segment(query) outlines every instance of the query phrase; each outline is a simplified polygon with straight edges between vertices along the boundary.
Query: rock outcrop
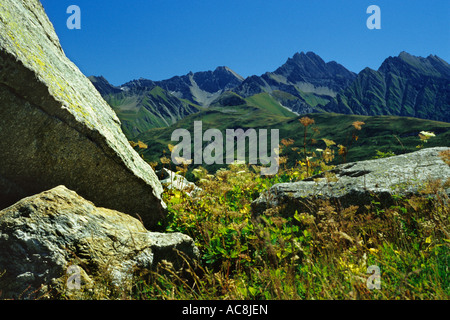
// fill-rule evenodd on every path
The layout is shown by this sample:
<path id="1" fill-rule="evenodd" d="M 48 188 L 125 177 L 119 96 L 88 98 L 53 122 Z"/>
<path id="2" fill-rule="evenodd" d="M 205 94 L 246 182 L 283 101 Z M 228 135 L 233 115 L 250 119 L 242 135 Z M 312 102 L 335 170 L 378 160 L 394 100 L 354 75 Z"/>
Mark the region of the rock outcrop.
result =
<path id="1" fill-rule="evenodd" d="M 203 190 L 192 182 L 188 181 L 185 177 L 165 168 L 157 172 L 158 177 L 159 176 L 161 184 L 168 189 L 175 189 L 181 191 L 186 192 L 189 196 L 194 197 L 199 194 Z"/>
<path id="2" fill-rule="evenodd" d="M 52 25 L 38 0 L 2 0 L 0 4 L 0 208 L 4 208 L 23 198 L 63 184 L 98 205 L 141 217 L 147 227 L 152 228 L 165 214 L 165 205 L 161 199 L 162 187 L 150 166 L 142 160 L 129 144 L 120 127 L 120 121 L 92 84 L 65 55 Z"/>
<path id="3" fill-rule="evenodd" d="M 176 251 L 181 252 L 195 263 L 198 258 L 198 250 L 190 237 L 179 233 L 162 234 L 147 231 L 139 220 L 114 210 L 99 208 L 62 185 L 52 189 L 22 200 L 10 207 L 0 212 L 0 298 L 34 298 L 42 296 L 53 298 L 69 291 L 68 277 L 71 266 L 78 268 L 80 291 L 95 290 L 96 279 L 109 279 L 113 285 L 123 288 L 130 285 L 129 281 L 136 270 L 149 270 L 155 268 L 158 263 L 164 260 L 178 270 L 183 266 L 184 260 Z"/>
<path id="4" fill-rule="evenodd" d="M 276 184 L 269 191 L 262 194 L 252 204 L 253 210 L 257 215 L 269 209 L 277 208 L 282 214 L 291 215 L 296 211 L 301 212 L 308 211 L 314 213 L 318 200 L 330 200 L 345 208 L 355 204 L 362 209 L 365 205 L 369 205 L 374 201 L 378 202 L 380 206 L 386 207 L 393 204 L 393 195 L 408 196 L 415 194 L 420 194 L 428 182 L 438 179 L 444 184 L 450 177 L 450 168 L 440 156 L 440 152 L 447 150 L 449 148 L 430 148 L 407 154 L 380 159 L 355 162 L 337 166 L 326 174 L 331 178 L 325 178 L 325 173 L 297 182 Z M 447 185 L 445 193 L 450 196 L 450 189 Z"/>

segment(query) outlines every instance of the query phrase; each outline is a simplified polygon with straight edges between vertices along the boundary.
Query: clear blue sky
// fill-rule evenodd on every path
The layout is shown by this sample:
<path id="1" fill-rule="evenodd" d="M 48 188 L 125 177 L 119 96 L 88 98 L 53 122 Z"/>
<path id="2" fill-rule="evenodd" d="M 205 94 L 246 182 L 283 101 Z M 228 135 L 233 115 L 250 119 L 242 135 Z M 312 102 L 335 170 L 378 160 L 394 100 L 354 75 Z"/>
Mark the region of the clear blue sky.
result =
<path id="1" fill-rule="evenodd" d="M 377 69 L 386 57 L 398 55 L 402 50 L 418 56 L 437 55 L 450 63 L 450 0 L 370 0 L 212 0 L 40 0 L 56 30 L 67 56 L 74 61 L 85 75 L 103 75 L 113 84 L 117 85 L 142 77 L 154 80 L 160 80 L 197 71 L 213 70 L 218 66 L 227 66 L 243 76 L 260 75 L 267 71 L 273 71 L 297 52 L 313 51 L 327 61 L 335 60 L 354 72 L 360 72 L 366 66 Z M 381 30 L 370 30 L 366 27 L 367 7 L 374 4 L 381 8 Z M 66 13 L 67 6 L 77 4 L 81 10 L 81 30 L 70 30 L 65 26 L 70 14 Z"/>

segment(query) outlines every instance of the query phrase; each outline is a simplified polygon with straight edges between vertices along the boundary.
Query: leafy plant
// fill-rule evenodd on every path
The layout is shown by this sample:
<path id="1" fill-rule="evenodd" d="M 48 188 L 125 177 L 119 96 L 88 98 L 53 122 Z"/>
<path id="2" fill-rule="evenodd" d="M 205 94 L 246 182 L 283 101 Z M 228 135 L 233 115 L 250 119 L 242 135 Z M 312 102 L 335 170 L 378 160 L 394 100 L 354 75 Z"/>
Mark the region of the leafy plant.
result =
<path id="1" fill-rule="evenodd" d="M 396 155 L 391 151 L 384 152 L 377 150 L 376 151 L 376 156 L 374 156 L 374 159 L 386 158 L 391 157 Z"/>

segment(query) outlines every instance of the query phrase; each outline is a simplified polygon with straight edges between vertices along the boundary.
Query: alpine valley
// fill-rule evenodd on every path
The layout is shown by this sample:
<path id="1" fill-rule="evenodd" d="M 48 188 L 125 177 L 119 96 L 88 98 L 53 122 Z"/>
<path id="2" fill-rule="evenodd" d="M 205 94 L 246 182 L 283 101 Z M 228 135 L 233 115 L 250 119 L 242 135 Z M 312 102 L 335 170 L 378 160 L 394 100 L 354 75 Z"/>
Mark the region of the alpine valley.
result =
<path id="1" fill-rule="evenodd" d="M 188 315 L 213 318 L 217 315 L 267 315 L 283 317 L 286 303 L 271 305 L 270 300 L 449 300 L 450 292 L 448 263 L 450 255 L 450 65 L 438 56 L 418 57 L 404 52 L 386 59 L 376 71 L 365 67 L 358 75 L 334 61 L 326 62 L 313 52 L 296 53 L 276 70 L 244 78 L 224 65 L 210 71 L 194 72 L 158 81 L 143 78 L 115 86 L 103 77 L 87 77 L 66 55 L 47 10 L 56 14 L 56 29 L 64 17 L 60 7 L 38 0 L 0 0 L 0 300 L 155 300 L 168 319 Z M 128 12 L 120 5 L 97 16 L 100 25 L 110 21 L 113 10 L 128 18 L 107 31 L 97 40 L 120 41 L 124 50 L 129 50 L 121 35 L 131 36 L 139 21 L 150 22 L 147 13 L 141 21 L 135 8 Z M 198 20 L 194 14 L 171 25 L 172 9 L 159 6 L 162 23 L 174 33 Z M 89 32 L 77 33 L 84 52 L 95 55 L 87 34 L 94 29 L 92 24 Z M 226 29 L 241 18 L 227 1 Z M 66 12 L 74 9 L 65 26 L 80 17 L 80 7 L 71 5 Z M 268 21 L 253 4 L 247 7 L 267 26 Z M 185 17 L 187 8 L 197 11 L 190 3 L 184 8 L 179 0 L 174 7 Z M 245 24 L 270 39 L 268 34 L 246 19 Z M 84 2 L 83 12 L 92 23 L 93 11 Z M 163 35 L 186 53 L 184 43 Z M 203 41 L 198 45 L 187 38 L 190 46 L 202 50 Z M 250 36 L 240 23 L 239 30 L 250 41 Z M 131 27 L 133 31 L 117 32 L 123 26 Z M 140 26 L 139 35 L 153 27 Z M 182 305 L 163 305 L 177 299 Z M 202 19 L 200 27 L 209 27 L 209 22 Z M 320 25 L 327 19 L 312 17 Z M 217 10 L 211 18 L 218 22 Z M 149 52 L 144 45 L 138 52 Z M 146 42 L 157 44 L 150 36 Z"/>
<path id="2" fill-rule="evenodd" d="M 353 121 L 362 121 L 366 123 L 360 134 L 367 139 L 357 143 L 355 152 L 349 154 L 349 160 L 360 160 L 372 158 L 377 150 L 385 152 L 402 153 L 416 150 L 419 131 L 433 131 L 437 136 L 430 140 L 426 147 L 447 146 L 450 139 L 450 64 L 433 54 L 425 58 L 402 52 L 397 56 L 387 58 L 376 71 L 367 67 L 357 74 L 334 61 L 326 62 L 313 52 L 295 54 L 275 71 L 244 78 L 226 66 L 217 67 L 214 71 L 193 72 L 161 81 L 143 79 L 133 80 L 119 86 L 113 86 L 103 77 L 90 76 L 90 80 L 117 114 L 122 123 L 122 129 L 129 140 L 144 142 L 147 148 L 136 148 L 146 160 L 153 161 L 168 152 L 167 146 L 171 141 L 171 133 L 177 128 L 191 129 L 194 121 L 203 121 L 204 129 L 215 128 L 223 131 L 227 128 L 280 128 L 280 138 L 291 138 L 299 145 L 302 138 L 298 119 L 306 115 L 314 119 L 321 130 L 316 139 L 334 137 L 337 143 L 343 143 Z"/>

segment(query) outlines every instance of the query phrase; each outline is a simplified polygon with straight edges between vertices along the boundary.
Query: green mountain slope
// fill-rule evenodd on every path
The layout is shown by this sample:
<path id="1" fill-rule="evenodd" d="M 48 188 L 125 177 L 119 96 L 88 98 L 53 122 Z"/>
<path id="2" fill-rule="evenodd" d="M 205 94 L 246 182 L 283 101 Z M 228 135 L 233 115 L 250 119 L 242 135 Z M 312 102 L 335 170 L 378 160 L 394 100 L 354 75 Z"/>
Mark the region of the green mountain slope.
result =
<path id="1" fill-rule="evenodd" d="M 438 57 L 430 55 L 426 58 L 417 57 L 403 52 L 399 56 L 386 59 L 377 71 L 367 68 L 360 72 L 352 85 L 340 92 L 334 100 L 323 107 L 325 111 L 354 114 L 369 115 L 398 115 L 450 122 L 450 65 Z"/>
<path id="2" fill-rule="evenodd" d="M 450 146 L 450 123 L 406 117 L 392 116 L 373 116 L 351 115 L 328 113 L 317 113 L 292 117 L 288 117 L 270 112 L 270 108 L 253 106 L 251 102 L 245 105 L 225 107 L 214 107 L 186 117 L 169 127 L 151 129 L 135 138 L 136 143 L 139 140 L 147 144 L 149 148 L 138 150 L 146 160 L 156 162 L 163 156 L 170 158 L 169 144 L 176 145 L 179 141 L 171 141 L 171 133 L 178 128 L 186 128 L 191 134 L 192 142 L 194 135 L 194 121 L 203 121 L 203 132 L 208 129 L 219 129 L 225 138 L 225 130 L 229 128 L 256 129 L 278 129 L 280 136 L 280 144 L 282 139 L 292 139 L 294 143 L 284 150 L 282 155 L 287 155 L 289 160 L 286 166 L 292 166 L 295 160 L 303 160 L 303 155 L 298 153 L 303 145 L 303 127 L 298 120 L 302 117 L 307 116 L 315 120 L 315 124 L 308 129 L 308 140 L 312 137 L 318 141 L 314 144 L 308 143 L 308 150 L 325 149 L 324 138 L 350 147 L 346 162 L 371 159 L 376 156 L 378 152 L 400 154 L 414 151 L 421 143 L 423 147 Z M 420 140 L 418 136 L 421 131 L 432 132 L 436 135 L 423 145 Z M 352 123 L 356 121 L 360 121 L 365 123 L 360 131 L 355 131 Z M 213 171 L 223 166 L 217 165 L 205 166 L 207 169 Z M 336 157 L 333 163 L 337 164 L 342 162 L 336 151 Z M 358 137 L 357 141 L 351 140 L 354 132 Z M 253 98 L 267 100 L 264 96 Z M 315 127 L 319 130 L 315 133 L 311 127 Z M 209 143 L 204 142 L 203 148 Z M 190 169 L 196 166 L 191 164 Z"/>
<path id="3" fill-rule="evenodd" d="M 133 80 L 119 87 L 112 86 L 104 77 L 91 77 L 90 79 L 105 99 L 114 109 L 123 123 L 122 127 L 127 136 L 134 137 L 152 128 L 169 126 L 189 115 L 206 108 L 214 108 L 244 105 L 265 109 L 269 113 L 288 117 L 305 114 L 327 112 L 362 115 L 395 115 L 450 122 L 450 65 L 438 57 L 431 55 L 427 58 L 417 57 L 404 52 L 397 57 L 390 57 L 384 61 L 378 70 L 366 68 L 357 75 L 335 62 L 325 62 L 312 52 L 296 54 L 274 72 L 267 72 L 260 76 L 251 76 L 245 79 L 226 67 L 220 67 L 213 71 L 190 73 L 186 75 L 156 82 L 145 79 Z"/>
<path id="4" fill-rule="evenodd" d="M 122 123 L 122 129 L 126 135 L 130 139 L 143 132 L 156 127 L 167 127 L 186 116 L 199 111 L 199 107 L 188 101 L 179 99 L 160 87 L 155 85 L 151 81 L 139 87 L 115 87 L 110 84 L 102 77 L 90 77 L 91 81 L 104 98 L 117 114 Z"/>
<path id="5" fill-rule="evenodd" d="M 313 137 L 318 142 L 308 148 L 313 151 L 318 148 L 325 149 L 326 145 L 322 139 L 329 139 L 339 144 L 349 147 L 349 152 L 347 158 L 347 162 L 371 159 L 377 155 L 377 150 L 386 153 L 391 152 L 395 154 L 401 154 L 411 152 L 417 150 L 417 145 L 423 145 L 423 147 L 450 146 L 450 123 L 408 117 L 396 116 L 373 116 L 351 115 L 328 113 L 317 113 L 305 115 L 315 120 L 314 127 L 318 128 L 319 132 L 315 133 Z M 292 138 L 295 142 L 291 147 L 301 147 L 303 143 L 303 128 L 298 121 L 302 116 L 284 123 L 280 130 L 280 138 Z M 426 143 L 422 143 L 418 136 L 421 131 L 433 132 L 436 136 L 430 139 Z M 360 121 L 365 123 L 360 130 L 356 130 L 352 125 L 355 121 Z M 335 164 L 342 162 L 342 158 L 336 154 Z M 358 141 L 352 140 L 353 134 L 358 135 Z M 294 158 L 294 152 L 289 151 L 290 158 Z"/>
<path id="6" fill-rule="evenodd" d="M 273 72 L 267 72 L 260 76 L 251 76 L 244 80 L 240 85 L 232 90 L 243 97 L 250 97 L 261 93 L 265 93 L 269 94 L 284 106 L 298 114 L 302 114 L 322 111 L 320 107 L 316 108 L 318 104 L 325 105 L 335 97 L 337 93 L 349 86 L 356 77 L 354 73 L 334 61 L 326 62 L 317 55 L 312 52 L 301 52 L 296 54 Z"/>
<path id="7" fill-rule="evenodd" d="M 258 107 L 263 109 L 272 114 L 280 116 L 289 117 L 294 117 L 297 115 L 291 111 L 287 108 L 282 106 L 281 104 L 274 96 L 267 93 L 262 93 L 251 96 L 245 99 L 250 106 Z"/>

